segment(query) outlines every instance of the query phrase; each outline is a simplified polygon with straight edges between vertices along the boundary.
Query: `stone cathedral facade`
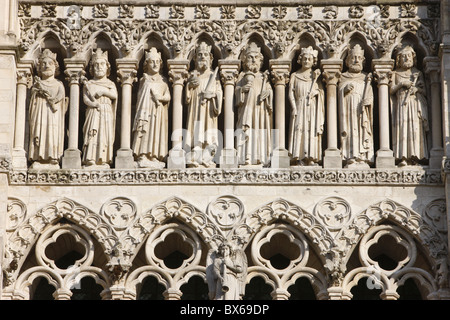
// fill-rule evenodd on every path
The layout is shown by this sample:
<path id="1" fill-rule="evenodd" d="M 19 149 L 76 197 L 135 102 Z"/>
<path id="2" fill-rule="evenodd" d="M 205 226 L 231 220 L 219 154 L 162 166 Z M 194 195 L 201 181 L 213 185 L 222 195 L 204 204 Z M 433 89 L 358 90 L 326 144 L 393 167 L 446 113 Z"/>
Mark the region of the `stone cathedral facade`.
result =
<path id="1" fill-rule="evenodd" d="M 450 75 L 450 0 L 398 1 L 230 1 L 111 1 L 1 0 L 0 23 L 0 263 L 1 300 L 76 299 L 190 299 L 201 300 L 304 299 L 331 300 L 366 299 L 449 299 L 448 181 L 450 128 L 448 79 Z"/>

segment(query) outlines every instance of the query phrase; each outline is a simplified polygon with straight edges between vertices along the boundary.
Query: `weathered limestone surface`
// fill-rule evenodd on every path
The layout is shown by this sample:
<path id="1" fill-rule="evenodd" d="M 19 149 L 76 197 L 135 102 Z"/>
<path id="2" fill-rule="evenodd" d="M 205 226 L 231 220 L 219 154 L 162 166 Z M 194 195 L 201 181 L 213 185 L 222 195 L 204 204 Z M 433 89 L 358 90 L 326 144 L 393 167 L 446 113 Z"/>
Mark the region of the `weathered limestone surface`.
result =
<path id="1" fill-rule="evenodd" d="M 45 278 L 54 289 L 53 299 L 70 299 L 81 278 L 89 274 L 101 288 L 101 299 L 139 299 L 144 278 L 154 275 L 162 285 L 164 299 L 182 299 L 184 285 L 196 275 L 204 279 L 209 299 L 245 299 L 252 291 L 252 278 L 266 278 L 273 299 L 295 298 L 291 286 L 302 276 L 307 277 L 317 299 L 352 299 L 361 279 L 367 278 L 381 299 L 398 299 L 406 279 L 414 279 L 424 299 L 449 299 L 448 269 L 449 151 L 448 79 L 449 75 L 449 1 L 345 1 L 204 1 L 101 1 L 8 1 L 0 14 L 0 261 L 2 265 L 0 299 L 34 299 L 38 279 Z M 51 113 L 56 102 L 65 101 L 64 136 L 56 158 L 30 159 L 30 146 L 52 151 L 38 142 L 55 131 L 36 117 L 40 130 L 30 139 L 30 116 L 36 91 L 41 95 L 41 107 Z M 64 89 L 62 101 L 40 86 L 38 62 L 55 57 L 52 73 Z M 427 122 L 421 129 L 393 134 L 394 130 L 413 120 Z M 61 267 L 59 258 L 72 251 L 82 255 L 68 268 Z M 427 145 L 416 153 L 398 153 L 399 145 Z M 173 268 L 167 257 L 175 251 L 186 256 Z M 377 252 L 382 252 L 394 265 L 387 269 Z M 313 149 L 302 142 L 316 133 Z M 45 166 L 33 166 L 34 160 L 43 160 Z M 347 79 L 358 78 L 350 87 Z"/>

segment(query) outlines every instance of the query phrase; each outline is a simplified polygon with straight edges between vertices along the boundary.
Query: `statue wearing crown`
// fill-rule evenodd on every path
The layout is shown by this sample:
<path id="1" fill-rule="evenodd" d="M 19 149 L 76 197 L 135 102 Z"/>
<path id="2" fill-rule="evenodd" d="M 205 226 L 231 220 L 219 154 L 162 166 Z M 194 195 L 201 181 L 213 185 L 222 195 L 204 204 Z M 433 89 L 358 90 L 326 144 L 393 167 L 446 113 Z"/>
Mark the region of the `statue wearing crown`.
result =
<path id="1" fill-rule="evenodd" d="M 288 95 L 291 107 L 291 115 L 289 133 L 289 147 L 288 151 L 292 158 L 292 165 L 317 165 L 322 159 L 322 137 L 324 129 L 325 108 L 324 103 L 324 90 L 321 81 L 318 81 L 321 73 L 319 69 L 313 69 L 318 60 L 318 51 L 309 46 L 301 50 L 297 61 L 300 65 L 300 69 L 293 73 L 290 78 L 289 90 Z"/>
<path id="2" fill-rule="evenodd" d="M 91 80 L 81 79 L 84 85 L 83 90 L 83 100 L 86 106 L 86 111 L 85 122 L 83 128 L 83 135 L 82 162 L 85 168 L 109 168 L 113 158 L 113 148 L 115 136 L 116 116 L 118 92 L 114 83 L 108 79 L 110 72 L 110 64 L 108 60 L 108 52 L 97 49 L 93 54 L 90 63 L 90 72 L 93 77 Z"/>
<path id="3" fill-rule="evenodd" d="M 373 117 L 373 90 L 371 85 L 372 79 L 372 75 L 363 71 L 365 59 L 364 52 L 360 45 L 356 44 L 353 48 L 350 49 L 345 61 L 348 71 L 342 73 L 338 89 L 338 99 L 341 151 L 343 158 L 347 167 L 362 166 L 369 166 L 374 160 Z"/>
<path id="4" fill-rule="evenodd" d="M 271 134 L 273 118 L 273 91 L 268 78 L 268 72 L 262 72 L 263 56 L 259 47 L 252 41 L 246 48 L 243 53 L 242 60 L 243 71 L 239 74 L 235 89 L 235 101 L 238 115 L 237 126 L 238 133 L 237 138 L 237 153 L 240 166 L 253 166 L 253 165 L 266 167 L 270 165 L 270 157 L 272 150 L 272 139 Z"/>
<path id="5" fill-rule="evenodd" d="M 187 125 L 186 123 L 187 135 L 186 141 L 187 163 L 187 167 L 216 167 L 216 163 L 214 159 L 218 154 L 219 141 L 218 128 L 218 117 L 222 110 L 222 100 L 223 94 L 221 84 L 218 75 L 218 67 L 214 71 L 211 69 L 213 58 L 211 51 L 211 46 L 204 42 L 200 42 L 200 44 L 196 47 L 194 55 L 195 69 L 189 75 L 185 89 L 185 101 L 187 108 Z"/>
<path id="6" fill-rule="evenodd" d="M 64 124 L 65 114 L 67 110 L 68 100 L 65 96 L 65 91 L 63 83 L 55 78 L 59 73 L 59 66 L 56 54 L 51 52 L 49 49 L 45 49 L 40 55 L 37 66 L 37 71 L 38 75 L 34 79 L 34 84 L 32 88 L 29 109 L 29 123 L 30 137 L 28 158 L 32 162 L 31 168 L 43 168 L 55 169 L 59 168 L 59 161 L 63 154 L 64 146 Z"/>
<path id="7" fill-rule="evenodd" d="M 427 139 L 426 135 L 429 130 L 428 115 L 425 80 L 422 72 L 415 67 L 416 61 L 416 54 L 412 46 L 406 45 L 399 50 L 396 57 L 396 67 L 393 74 L 390 89 L 391 97 L 392 141 L 394 156 L 399 166 L 414 165 L 418 164 L 428 158 L 428 152 Z"/>
<path id="8" fill-rule="evenodd" d="M 167 79 L 162 74 L 162 60 L 161 53 L 156 48 L 152 47 L 149 51 L 145 53 L 144 69 L 144 73 L 139 83 L 139 87 L 136 105 L 136 113 L 132 130 L 133 134 L 132 149 L 136 159 L 137 166 L 141 168 L 152 168 L 157 169 L 164 168 L 166 158 L 168 154 L 168 126 L 169 120 L 168 109 L 171 98 Z"/>

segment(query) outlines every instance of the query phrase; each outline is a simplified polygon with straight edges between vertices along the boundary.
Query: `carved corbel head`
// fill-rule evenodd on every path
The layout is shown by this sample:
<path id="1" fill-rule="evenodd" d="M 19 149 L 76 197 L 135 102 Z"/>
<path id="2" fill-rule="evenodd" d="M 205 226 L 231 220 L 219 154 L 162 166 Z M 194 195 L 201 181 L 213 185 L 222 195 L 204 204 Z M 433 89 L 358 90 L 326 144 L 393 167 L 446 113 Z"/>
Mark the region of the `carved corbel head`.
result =
<path id="1" fill-rule="evenodd" d="M 174 59 L 179 58 L 181 58 L 183 52 L 184 46 L 184 42 L 175 42 L 171 47 L 172 55 Z"/>

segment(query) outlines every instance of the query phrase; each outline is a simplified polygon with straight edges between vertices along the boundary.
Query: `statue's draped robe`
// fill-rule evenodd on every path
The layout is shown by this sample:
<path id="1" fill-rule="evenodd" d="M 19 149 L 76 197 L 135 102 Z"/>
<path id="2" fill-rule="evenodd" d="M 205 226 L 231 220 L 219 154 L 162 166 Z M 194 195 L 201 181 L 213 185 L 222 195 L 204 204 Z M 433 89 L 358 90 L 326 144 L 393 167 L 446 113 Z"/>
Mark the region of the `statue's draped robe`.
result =
<path id="1" fill-rule="evenodd" d="M 271 87 L 269 79 L 264 80 L 264 75 L 260 72 L 254 74 L 253 86 L 247 93 L 242 90 L 247 81 L 246 73 L 242 72 L 238 77 L 235 90 L 238 117 L 236 130 L 239 130 L 237 138 L 237 149 L 238 163 L 255 165 L 260 164 L 266 166 L 270 164 L 270 157 L 272 150 L 272 129 L 273 91 Z M 260 101 L 259 97 L 262 91 L 268 91 L 269 95 L 264 99 Z"/>
<path id="2" fill-rule="evenodd" d="M 100 104 L 100 108 L 87 107 L 86 112 L 86 117 L 83 129 L 83 137 L 84 139 L 82 160 L 84 164 L 88 161 L 95 161 L 96 164 L 111 164 L 113 157 L 113 148 L 115 135 L 117 100 L 106 96 L 102 96 L 94 100 Z M 87 91 L 88 89 L 93 96 L 98 89 L 105 89 L 112 92 L 117 96 L 117 90 L 115 85 L 111 80 L 107 79 L 97 80 L 93 79 L 88 81 L 87 87 L 84 85 L 84 95 L 88 94 Z"/>
<path id="3" fill-rule="evenodd" d="M 221 112 L 223 92 L 220 82 L 212 70 L 208 70 L 198 76 L 199 86 L 195 88 L 189 88 L 186 85 L 185 95 L 185 99 L 187 107 L 187 124 L 186 128 L 189 135 L 186 142 L 187 149 L 198 147 L 204 149 L 208 149 L 215 152 L 219 146 L 218 127 L 218 116 Z M 203 99 L 203 92 L 208 90 L 216 94 L 212 99 Z M 211 85 L 209 89 L 207 87 L 211 80 Z"/>
<path id="4" fill-rule="evenodd" d="M 32 90 L 30 101 L 29 116 L 30 138 L 28 158 L 32 161 L 38 161 L 59 160 L 63 153 L 64 149 L 64 119 L 67 108 L 67 100 L 65 97 L 65 90 L 63 84 L 59 80 L 53 79 L 48 80 L 40 80 L 41 88 L 49 93 L 49 99 L 45 98 L 35 86 Z M 53 108 L 49 101 L 53 102 Z"/>
<path id="5" fill-rule="evenodd" d="M 133 126 L 133 137 L 132 150 L 136 156 L 146 155 L 150 158 L 153 157 L 160 161 L 164 161 L 168 153 L 168 125 L 169 123 L 168 108 L 170 100 L 170 93 L 167 80 L 159 74 L 152 75 L 144 74 L 140 81 L 136 107 L 136 114 Z M 160 97 L 159 101 L 155 97 L 155 93 Z"/>
<path id="6" fill-rule="evenodd" d="M 428 158 L 428 151 L 426 133 L 429 130 L 428 125 L 428 120 L 427 101 L 424 93 L 417 92 L 413 94 L 406 88 L 399 88 L 397 92 L 391 95 L 392 130 L 392 138 L 394 157 L 401 160 L 409 159 L 420 160 Z M 415 81 L 416 76 L 418 81 L 412 86 L 425 90 L 425 84 L 422 72 L 413 67 L 412 73 L 394 72 L 392 82 L 392 87 L 404 81 Z"/>
<path id="7" fill-rule="evenodd" d="M 324 106 L 324 94 L 323 87 L 319 80 L 313 81 L 314 73 L 302 74 L 297 72 L 292 74 L 290 79 L 289 94 L 290 101 L 295 103 L 296 110 L 296 114 L 291 117 L 290 125 L 289 146 L 289 152 L 294 160 L 302 160 L 306 159 L 312 161 L 317 162 L 322 159 L 322 136 L 324 128 L 325 107 Z M 310 96 L 308 102 L 308 94 Z"/>
<path id="8" fill-rule="evenodd" d="M 358 159 L 372 163 L 374 159 L 373 132 L 373 92 L 367 73 L 356 73 L 346 72 L 341 75 L 338 91 L 339 116 L 341 149 L 342 155 L 344 160 L 353 159 Z M 348 84 L 351 84 L 355 87 L 345 95 L 345 89 Z"/>

